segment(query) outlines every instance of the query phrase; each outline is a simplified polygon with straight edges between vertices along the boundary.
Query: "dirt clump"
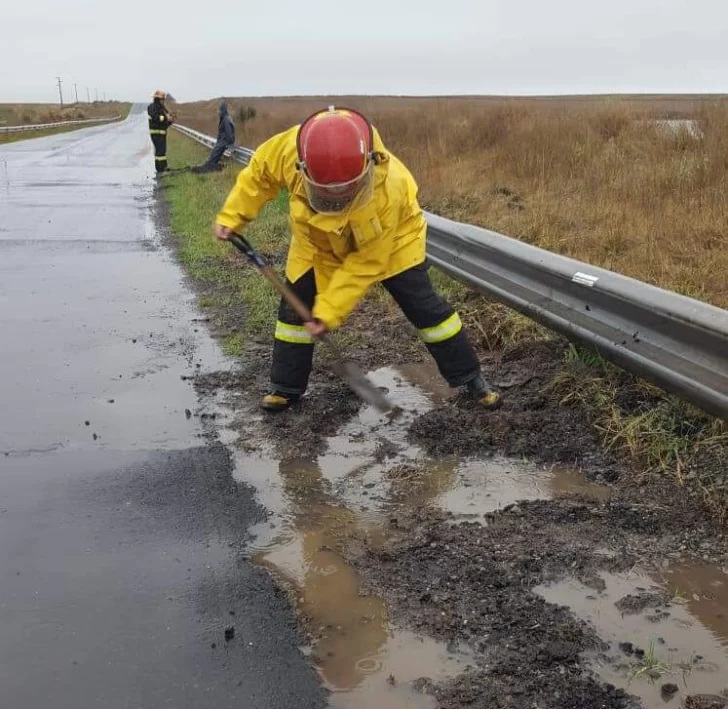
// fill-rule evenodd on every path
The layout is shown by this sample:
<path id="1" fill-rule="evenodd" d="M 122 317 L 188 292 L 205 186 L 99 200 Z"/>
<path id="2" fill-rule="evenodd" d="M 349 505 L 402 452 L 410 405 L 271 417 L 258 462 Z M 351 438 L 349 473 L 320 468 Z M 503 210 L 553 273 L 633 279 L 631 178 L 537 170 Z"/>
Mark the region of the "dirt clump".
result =
<path id="1" fill-rule="evenodd" d="M 700 694 L 702 695 L 693 695 L 686 698 L 685 705 L 685 709 L 724 709 L 728 704 L 728 699 L 724 696 Z"/>
<path id="2" fill-rule="evenodd" d="M 476 403 L 463 398 L 425 413 L 415 420 L 410 431 L 410 438 L 433 456 L 454 455 L 462 456 L 481 455 L 490 451 L 516 457 L 526 456 L 546 462 L 553 462 L 589 468 L 593 475 L 599 474 L 610 482 L 619 475 L 618 463 L 612 455 L 601 450 L 597 434 L 580 407 L 564 405 L 547 393 L 548 386 L 561 365 L 565 343 L 557 341 L 543 341 L 522 345 L 510 351 L 506 362 L 494 367 L 485 366 L 486 376 L 503 391 L 502 407 L 493 411 L 484 409 Z"/>
<path id="3" fill-rule="evenodd" d="M 627 594 L 615 603 L 616 608 L 624 615 L 631 615 L 641 613 L 648 608 L 658 607 L 669 600 L 666 593 L 662 593 L 641 592 L 638 594 Z"/>

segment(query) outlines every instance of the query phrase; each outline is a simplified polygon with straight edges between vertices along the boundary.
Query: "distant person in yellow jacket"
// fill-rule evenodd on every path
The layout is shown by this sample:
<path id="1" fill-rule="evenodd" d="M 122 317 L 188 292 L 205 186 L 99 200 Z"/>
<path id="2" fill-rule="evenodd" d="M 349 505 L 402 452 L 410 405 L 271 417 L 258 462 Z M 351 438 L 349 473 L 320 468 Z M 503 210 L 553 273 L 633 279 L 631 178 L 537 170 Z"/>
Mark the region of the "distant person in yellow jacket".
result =
<path id="1" fill-rule="evenodd" d="M 483 378 L 478 361 L 456 311 L 431 287 L 425 253 L 426 221 L 417 200 L 417 184 L 408 170 L 384 145 L 376 129 L 357 111 L 334 107 L 315 113 L 301 124 L 271 138 L 257 149 L 249 165 L 242 171 L 216 219 L 215 235 L 224 241 L 255 219 L 265 203 L 276 197 L 281 188 L 288 188 L 291 238 L 285 277 L 295 292 L 312 309 L 314 321 L 304 323 L 286 303 L 281 300 L 275 332 L 270 393 L 261 401 L 264 409 L 278 412 L 297 402 L 306 390 L 311 369 L 314 338 L 340 326 L 373 284 L 381 283 L 413 324 L 449 386 L 466 388 L 467 394 L 486 407 L 496 407 L 501 397 Z"/>

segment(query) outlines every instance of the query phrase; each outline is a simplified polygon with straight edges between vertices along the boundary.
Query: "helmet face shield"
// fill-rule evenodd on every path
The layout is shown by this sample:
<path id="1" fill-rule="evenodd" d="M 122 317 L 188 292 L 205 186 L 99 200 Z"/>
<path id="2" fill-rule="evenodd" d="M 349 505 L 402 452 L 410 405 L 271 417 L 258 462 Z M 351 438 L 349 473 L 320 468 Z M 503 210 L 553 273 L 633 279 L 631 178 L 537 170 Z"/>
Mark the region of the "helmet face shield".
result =
<path id="1" fill-rule="evenodd" d="M 306 197 L 311 208 L 318 213 L 336 215 L 362 206 L 371 200 L 373 193 L 373 129 L 367 120 L 355 111 L 331 107 L 310 116 L 301 126 L 297 136 L 298 168 L 302 176 Z"/>
<path id="2" fill-rule="evenodd" d="M 348 210 L 355 210 L 367 204 L 373 198 L 373 163 L 370 161 L 360 176 L 343 183 L 320 184 L 311 179 L 305 169 L 301 169 L 306 197 L 312 209 L 317 213 L 333 215 L 340 214 Z"/>

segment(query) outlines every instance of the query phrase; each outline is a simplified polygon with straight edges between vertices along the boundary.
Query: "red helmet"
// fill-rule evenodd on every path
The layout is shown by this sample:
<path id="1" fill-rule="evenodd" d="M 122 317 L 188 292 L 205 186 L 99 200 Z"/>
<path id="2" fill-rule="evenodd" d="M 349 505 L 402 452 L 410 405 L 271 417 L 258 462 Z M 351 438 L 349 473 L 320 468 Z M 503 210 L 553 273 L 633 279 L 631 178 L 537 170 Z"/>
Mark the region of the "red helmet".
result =
<path id="1" fill-rule="evenodd" d="M 368 120 L 354 110 L 330 108 L 311 115 L 301 126 L 297 137 L 298 167 L 304 177 L 304 185 L 309 203 L 317 213 L 339 214 L 356 203 L 356 207 L 361 206 L 372 197 L 373 129 Z"/>

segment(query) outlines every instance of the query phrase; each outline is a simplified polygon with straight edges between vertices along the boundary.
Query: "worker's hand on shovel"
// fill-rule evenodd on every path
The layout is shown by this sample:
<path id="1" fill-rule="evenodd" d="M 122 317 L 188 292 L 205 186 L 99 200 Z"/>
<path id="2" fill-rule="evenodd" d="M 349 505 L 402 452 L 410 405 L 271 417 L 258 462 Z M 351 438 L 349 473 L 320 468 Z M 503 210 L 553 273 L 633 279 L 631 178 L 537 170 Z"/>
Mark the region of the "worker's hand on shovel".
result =
<path id="1" fill-rule="evenodd" d="M 304 325 L 311 336 L 315 338 L 319 338 L 323 336 L 327 331 L 327 327 L 324 323 L 319 320 L 314 320 L 303 323 Z"/>
<path id="2" fill-rule="evenodd" d="M 216 236 L 219 240 L 229 240 L 234 233 L 231 229 L 220 224 L 215 223 L 214 228 L 214 232 Z"/>

